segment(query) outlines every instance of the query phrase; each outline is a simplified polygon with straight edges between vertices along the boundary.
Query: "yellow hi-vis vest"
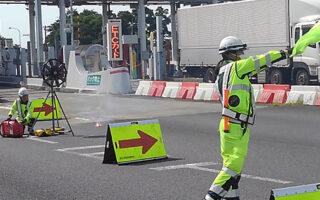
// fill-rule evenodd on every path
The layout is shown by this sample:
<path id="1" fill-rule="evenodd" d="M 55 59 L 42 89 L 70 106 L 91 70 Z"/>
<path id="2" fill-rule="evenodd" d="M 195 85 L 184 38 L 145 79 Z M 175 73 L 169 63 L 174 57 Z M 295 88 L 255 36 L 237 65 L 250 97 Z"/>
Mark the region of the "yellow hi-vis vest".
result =
<path id="1" fill-rule="evenodd" d="M 27 101 L 29 102 L 26 104 L 22 104 L 20 98 L 17 98 L 14 102 L 8 114 L 13 116 L 16 112 L 17 114 L 17 118 L 15 119 L 19 122 L 22 122 L 24 118 L 26 121 L 25 125 L 26 123 L 27 125 L 30 121 L 31 116 L 32 118 L 32 109 L 29 109 L 31 105 L 31 101 Z"/>
<path id="2" fill-rule="evenodd" d="M 243 122 L 247 124 L 254 124 L 255 102 L 253 90 L 252 86 L 249 79 L 249 76 L 252 76 L 265 69 L 265 67 L 270 66 L 272 63 L 277 62 L 286 58 L 285 52 L 274 51 L 270 51 L 264 55 L 260 55 L 237 61 L 232 61 L 225 65 L 220 68 L 218 78 L 217 78 L 219 94 L 221 103 L 224 105 L 222 111 L 222 115 Z M 227 89 L 227 93 L 223 92 Z M 224 102 L 227 102 L 227 107 L 226 105 Z"/>

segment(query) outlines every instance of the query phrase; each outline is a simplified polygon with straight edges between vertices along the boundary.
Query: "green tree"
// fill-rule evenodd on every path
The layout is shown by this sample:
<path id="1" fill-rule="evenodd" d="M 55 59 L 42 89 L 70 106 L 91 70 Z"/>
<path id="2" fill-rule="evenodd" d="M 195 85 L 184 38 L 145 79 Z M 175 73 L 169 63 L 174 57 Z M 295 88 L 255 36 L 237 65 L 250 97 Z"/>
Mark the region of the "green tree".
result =
<path id="1" fill-rule="evenodd" d="M 155 31 L 156 28 L 155 17 L 153 10 L 152 10 L 147 7 L 146 7 L 145 11 L 146 17 L 146 31 L 147 37 L 149 37 L 151 32 Z"/>
<path id="2" fill-rule="evenodd" d="M 56 41 L 60 41 L 60 32 L 59 34 L 60 27 L 59 29 L 60 24 L 59 20 L 57 20 L 49 26 L 48 30 L 49 34 L 46 36 L 45 40 L 48 44 L 50 46 L 54 46 Z"/>
<path id="3" fill-rule="evenodd" d="M 135 18 L 133 14 L 128 11 L 120 11 L 117 16 L 118 19 L 119 17 L 122 21 L 122 34 L 125 35 L 129 35 L 137 33 L 137 30 Z"/>
<path id="4" fill-rule="evenodd" d="M 94 11 L 85 10 L 81 13 L 80 13 L 79 17 L 76 17 L 75 23 L 77 23 L 80 30 L 80 36 L 79 41 L 80 39 L 80 44 L 84 45 L 89 44 L 102 44 L 102 35 L 101 31 L 102 23 L 102 16 L 96 12 Z"/>
<path id="5" fill-rule="evenodd" d="M 80 14 L 75 10 L 73 14 L 73 21 L 74 39 L 79 40 L 80 40 L 80 44 L 84 45 L 89 44 L 102 44 L 102 35 L 101 31 L 102 21 L 102 16 L 96 12 L 91 10 L 85 10 L 81 13 Z M 56 40 L 60 41 L 60 22 L 61 21 L 57 20 L 52 24 L 51 23 L 49 30 L 49 34 L 46 38 L 46 42 L 47 41 L 49 46 L 54 46 Z M 67 13 L 67 23 L 70 23 L 70 13 L 71 12 Z"/>
<path id="6" fill-rule="evenodd" d="M 164 8 L 160 6 L 156 9 L 155 16 L 162 16 L 163 30 L 164 37 L 169 37 L 171 36 L 171 32 L 168 30 L 168 26 L 171 22 L 171 19 L 169 17 L 169 13 L 168 9 L 164 9 Z"/>

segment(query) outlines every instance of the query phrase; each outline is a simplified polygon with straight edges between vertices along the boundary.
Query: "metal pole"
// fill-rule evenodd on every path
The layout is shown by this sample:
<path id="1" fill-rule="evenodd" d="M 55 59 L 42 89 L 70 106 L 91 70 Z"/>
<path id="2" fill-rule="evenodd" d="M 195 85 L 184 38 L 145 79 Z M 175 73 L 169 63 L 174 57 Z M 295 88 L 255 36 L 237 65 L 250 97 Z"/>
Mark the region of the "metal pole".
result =
<path id="1" fill-rule="evenodd" d="M 148 53 L 146 49 L 146 35 L 145 26 L 146 28 L 145 19 L 145 13 L 144 0 L 139 0 L 138 17 L 139 36 L 140 40 L 140 51 L 141 59 L 142 75 L 142 79 L 145 79 L 145 73 L 146 69 L 145 69 L 147 65 Z"/>
<path id="2" fill-rule="evenodd" d="M 162 16 L 156 16 L 156 21 L 157 39 L 157 61 L 156 70 L 157 68 L 155 80 L 162 80 L 163 76 L 164 67 L 162 59 L 163 49 L 163 36 L 162 20 Z"/>
<path id="3" fill-rule="evenodd" d="M 30 41 L 28 41 L 27 44 L 27 55 L 28 69 L 28 74 L 27 72 L 28 76 L 27 74 L 28 77 L 32 77 L 32 73 L 31 58 L 31 54 Z"/>
<path id="4" fill-rule="evenodd" d="M 158 72 L 157 67 L 158 69 L 157 65 L 158 67 L 158 59 L 157 48 L 155 45 L 152 50 L 153 54 L 153 60 L 152 58 L 153 64 L 153 74 L 152 72 L 153 76 L 153 80 L 159 80 L 158 77 Z"/>
<path id="5" fill-rule="evenodd" d="M 35 43 L 35 15 L 34 4 L 34 0 L 30 0 L 29 3 L 29 16 L 30 34 L 30 59 L 32 71 L 30 71 L 29 72 L 29 76 L 32 77 L 32 73 L 33 71 L 33 75 L 38 75 L 39 73 L 39 68 L 37 67 L 37 63 Z"/>
<path id="6" fill-rule="evenodd" d="M 60 22 L 60 42 L 61 48 L 66 45 L 66 37 L 65 30 L 64 30 L 66 26 L 66 22 L 65 5 L 65 0 L 59 0 L 59 6 Z"/>
<path id="7" fill-rule="evenodd" d="M 37 47 L 37 55 L 38 61 L 37 59 L 38 64 L 37 64 L 40 70 L 41 70 L 42 66 L 43 62 L 44 64 L 43 51 L 43 43 L 42 20 L 41 6 L 41 2 L 40 0 L 36 0 L 35 3 L 36 25 L 36 29 Z"/>
<path id="8" fill-rule="evenodd" d="M 2 56 L 0 56 L 0 68 L 2 68 L 2 70 L 4 66 L 3 65 Z M 0 55 L 2 51 L 2 44 L 0 40 Z M 0 75 L 5 75 L 1 73 L 3 71 L 0 71 Z M 4 73 L 5 73 L 5 72 L 4 71 Z"/>
<path id="9" fill-rule="evenodd" d="M 27 84 L 26 71 L 26 50 L 24 48 L 20 48 L 21 65 L 21 73 L 23 85 L 26 85 Z"/>
<path id="10" fill-rule="evenodd" d="M 175 66 L 175 67 L 177 71 L 178 63 L 178 41 L 177 37 L 176 20 L 176 7 L 175 3 L 171 3 L 171 34 L 172 54 L 172 60 Z"/>
<path id="11" fill-rule="evenodd" d="M 73 22 L 73 0 L 70 0 L 70 24 L 71 28 L 70 26 L 71 30 L 71 46 L 75 45 L 74 44 L 74 37 Z"/>
<path id="12" fill-rule="evenodd" d="M 106 49 L 107 47 L 107 33 L 106 29 L 109 15 L 108 17 L 108 15 L 110 11 L 110 3 L 105 3 L 107 2 L 103 1 L 102 8 L 102 15 L 103 13 L 102 20 L 102 31 L 103 41 L 103 45 Z"/>
<path id="13" fill-rule="evenodd" d="M 132 48 L 132 44 L 130 44 L 129 47 L 129 51 L 130 65 L 130 74 L 132 80 L 133 78 L 133 61 Z"/>
<path id="14" fill-rule="evenodd" d="M 55 106 L 54 108 L 55 103 L 54 105 L 55 99 L 53 87 L 51 87 L 51 97 L 52 111 L 52 128 L 53 126 L 52 130 L 53 128 L 52 133 L 53 133 L 52 135 L 56 134 L 55 133 L 55 120 L 54 116 L 55 118 L 54 112 Z"/>
<path id="15" fill-rule="evenodd" d="M 153 53 L 152 54 L 149 59 L 149 67 L 148 65 L 149 70 L 149 74 L 150 80 L 154 80 L 154 61 L 155 57 L 154 57 Z M 150 50 L 153 52 L 154 43 L 154 32 L 151 32 L 150 35 L 149 40 L 150 38 Z"/>
<path id="16" fill-rule="evenodd" d="M 58 97 L 54 91 L 55 98 L 57 99 L 58 103 L 60 106 L 60 108 L 66 120 L 70 130 L 69 132 L 71 132 L 74 137 L 74 133 L 69 122 L 67 118 L 67 116 L 66 116 L 61 103 L 60 102 Z"/>

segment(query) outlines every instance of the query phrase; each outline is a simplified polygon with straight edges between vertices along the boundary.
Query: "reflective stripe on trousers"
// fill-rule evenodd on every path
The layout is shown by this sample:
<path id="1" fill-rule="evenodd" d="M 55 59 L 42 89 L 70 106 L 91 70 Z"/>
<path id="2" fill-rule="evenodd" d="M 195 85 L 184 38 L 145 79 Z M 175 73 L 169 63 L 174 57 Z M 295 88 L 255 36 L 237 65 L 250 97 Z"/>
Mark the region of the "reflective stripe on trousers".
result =
<path id="1" fill-rule="evenodd" d="M 209 190 L 209 195 L 211 191 L 212 192 L 221 197 L 225 197 L 232 198 L 239 197 L 238 187 L 238 183 L 240 179 L 240 174 L 238 174 L 232 170 L 226 167 L 223 167 L 221 171 L 223 171 L 230 175 L 231 177 L 226 182 L 224 185 L 220 186 L 213 183 Z"/>

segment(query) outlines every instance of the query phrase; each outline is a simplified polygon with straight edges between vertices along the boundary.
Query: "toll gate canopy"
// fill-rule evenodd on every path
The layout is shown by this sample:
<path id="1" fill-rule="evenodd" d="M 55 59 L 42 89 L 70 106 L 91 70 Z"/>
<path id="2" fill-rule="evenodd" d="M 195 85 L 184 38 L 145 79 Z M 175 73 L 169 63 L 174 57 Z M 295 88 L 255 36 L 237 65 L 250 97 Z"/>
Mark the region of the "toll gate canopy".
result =
<path id="1" fill-rule="evenodd" d="M 107 4 L 120 5 L 124 5 L 137 4 L 139 0 L 134 0 L 130 1 L 126 0 L 72 0 L 72 2 L 73 6 L 90 5 L 98 5 Z M 225 0 L 145 0 L 145 4 L 148 5 L 157 5 L 155 4 L 164 5 L 173 3 L 177 3 L 187 5 L 199 5 L 203 3 L 207 3 L 207 4 L 219 2 L 223 2 Z M 31 3 L 34 3 L 35 0 L 0 0 L 0 4 L 25 4 L 27 5 Z M 41 0 L 41 4 L 44 5 L 49 5 L 56 6 L 59 4 L 59 0 Z M 65 0 L 66 4 L 67 7 L 70 1 L 70 0 Z"/>

